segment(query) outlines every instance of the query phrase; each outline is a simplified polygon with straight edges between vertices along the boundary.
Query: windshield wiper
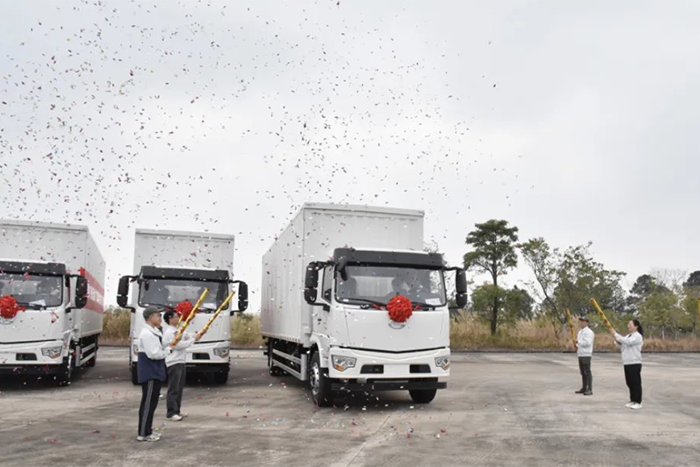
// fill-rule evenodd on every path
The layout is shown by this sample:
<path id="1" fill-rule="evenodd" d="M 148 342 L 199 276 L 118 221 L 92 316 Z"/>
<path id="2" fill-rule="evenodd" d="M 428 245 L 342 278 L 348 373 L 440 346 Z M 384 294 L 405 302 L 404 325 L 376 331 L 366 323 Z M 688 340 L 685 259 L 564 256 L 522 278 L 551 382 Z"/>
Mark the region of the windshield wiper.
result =
<path id="1" fill-rule="evenodd" d="M 18 305 L 25 308 L 29 309 L 38 310 L 46 309 L 47 308 L 45 305 L 41 305 L 33 303 L 29 303 L 17 302 Z"/>
<path id="2" fill-rule="evenodd" d="M 436 309 L 436 305 L 427 304 L 427 303 L 416 302 L 412 302 L 412 305 L 415 307 L 419 307 L 422 309 L 434 310 Z"/>
<path id="3" fill-rule="evenodd" d="M 360 306 L 364 309 L 369 308 L 369 305 L 376 305 L 381 307 L 385 307 L 386 303 L 381 302 L 373 300 L 358 298 L 349 298 L 347 299 L 343 299 L 344 303 L 348 303 L 344 300 L 363 302 L 364 304 Z"/>

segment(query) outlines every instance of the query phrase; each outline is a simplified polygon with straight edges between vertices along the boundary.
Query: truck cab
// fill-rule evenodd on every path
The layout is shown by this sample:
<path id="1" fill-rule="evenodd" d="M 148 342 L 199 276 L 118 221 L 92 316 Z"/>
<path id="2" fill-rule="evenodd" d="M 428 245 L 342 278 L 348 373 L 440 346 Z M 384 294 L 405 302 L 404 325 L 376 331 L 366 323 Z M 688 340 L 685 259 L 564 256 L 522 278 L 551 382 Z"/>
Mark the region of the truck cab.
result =
<path id="1" fill-rule="evenodd" d="M 194 305 L 204 290 L 209 288 L 209 293 L 186 331 L 193 333 L 203 328 L 219 307 L 223 304 L 230 292 L 231 287 L 237 285 L 238 310 L 233 310 L 229 304 L 212 324 L 202 339 L 187 350 L 186 366 L 188 371 L 211 374 L 217 384 L 227 383 L 230 365 L 230 316 L 237 311 L 246 311 L 248 304 L 247 286 L 245 282 L 231 280 L 229 271 L 199 268 L 143 266 L 137 276 L 125 276 L 120 279 L 117 301 L 119 305 L 132 311 L 130 336 L 131 340 L 130 367 L 133 383 L 137 384 L 138 339 L 144 326 L 143 311 L 147 306 L 157 306 L 174 309 L 177 305 L 186 300 Z M 130 285 L 132 285 L 132 305 L 128 306 Z"/>
<path id="2" fill-rule="evenodd" d="M 25 374 L 52 378 L 61 383 L 69 383 L 76 366 L 94 366 L 99 330 L 94 334 L 84 333 L 85 329 L 77 311 L 85 307 L 88 301 L 88 283 L 85 276 L 67 273 L 66 264 L 31 260 L 0 260 L 0 297 L 10 297 L 20 308 L 0 315 L 0 374 L 20 375 Z"/>
<path id="3" fill-rule="evenodd" d="M 310 263 L 306 270 L 304 300 L 314 307 L 312 312 L 310 361 L 305 357 L 279 362 L 279 367 L 288 372 L 306 373 L 301 364 L 309 364 L 308 377 L 313 397 L 319 405 L 328 405 L 337 391 L 408 390 L 414 402 L 427 403 L 435 397 L 437 389 L 445 388 L 450 373 L 449 312 L 445 277 L 447 271 L 456 271 L 456 305 L 462 308 L 466 303 L 466 277 L 462 269 L 446 267 L 441 254 L 396 250 L 336 248 L 330 261 Z M 411 316 L 403 322 L 392 320 L 388 311 L 394 298 L 400 296 L 410 301 Z"/>

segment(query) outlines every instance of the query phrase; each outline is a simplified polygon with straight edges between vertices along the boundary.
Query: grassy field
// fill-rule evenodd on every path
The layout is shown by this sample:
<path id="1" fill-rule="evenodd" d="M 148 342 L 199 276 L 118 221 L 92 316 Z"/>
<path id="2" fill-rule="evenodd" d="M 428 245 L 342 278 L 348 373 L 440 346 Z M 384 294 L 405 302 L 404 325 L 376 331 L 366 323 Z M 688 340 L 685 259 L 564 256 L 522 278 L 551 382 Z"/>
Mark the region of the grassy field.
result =
<path id="1" fill-rule="evenodd" d="M 573 350 L 568 329 L 563 329 L 557 334 L 551 324 L 541 321 L 520 321 L 514 327 L 501 329 L 494 337 L 490 335 L 488 325 L 470 315 L 463 315 L 451 321 L 451 347 L 455 350 L 507 350 L 554 351 Z M 263 345 L 260 329 L 260 316 L 252 314 L 235 314 L 231 326 L 231 342 L 235 347 L 256 348 Z M 130 320 L 129 312 L 105 313 L 104 329 L 101 339 L 105 344 L 127 344 Z M 688 336 L 678 339 L 645 339 L 644 351 L 700 351 L 700 339 L 696 336 Z M 617 350 L 608 332 L 602 329 L 596 329 L 596 351 L 609 350 Z"/>

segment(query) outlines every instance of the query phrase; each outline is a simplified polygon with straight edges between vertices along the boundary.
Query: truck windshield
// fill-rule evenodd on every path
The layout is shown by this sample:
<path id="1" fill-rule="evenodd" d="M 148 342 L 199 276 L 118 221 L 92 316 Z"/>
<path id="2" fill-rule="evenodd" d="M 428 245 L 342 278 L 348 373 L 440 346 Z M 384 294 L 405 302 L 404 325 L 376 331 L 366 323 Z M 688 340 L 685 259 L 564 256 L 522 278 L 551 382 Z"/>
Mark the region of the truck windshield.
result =
<path id="1" fill-rule="evenodd" d="M 140 283 L 139 301 L 139 305 L 143 307 L 151 305 L 156 305 L 170 307 L 174 307 L 183 301 L 188 300 L 194 305 L 206 287 L 210 290 L 199 311 L 208 312 L 214 311 L 221 305 L 228 295 L 228 283 L 200 281 L 196 280 L 166 279 L 146 279 Z"/>
<path id="2" fill-rule="evenodd" d="M 55 307 L 60 306 L 63 302 L 62 276 L 35 275 L 20 273 L 0 273 L 0 296 L 7 295 L 13 296 L 19 305 L 29 308 L 36 308 Z"/>
<path id="3" fill-rule="evenodd" d="M 336 297 L 339 302 L 343 303 L 364 304 L 371 303 L 384 305 L 395 296 L 404 295 L 413 303 L 433 307 L 446 306 L 446 300 L 443 272 L 439 270 L 420 269 L 399 267 L 369 266 L 355 266 L 349 265 L 347 269 L 347 280 L 343 281 L 339 276 L 336 280 Z"/>

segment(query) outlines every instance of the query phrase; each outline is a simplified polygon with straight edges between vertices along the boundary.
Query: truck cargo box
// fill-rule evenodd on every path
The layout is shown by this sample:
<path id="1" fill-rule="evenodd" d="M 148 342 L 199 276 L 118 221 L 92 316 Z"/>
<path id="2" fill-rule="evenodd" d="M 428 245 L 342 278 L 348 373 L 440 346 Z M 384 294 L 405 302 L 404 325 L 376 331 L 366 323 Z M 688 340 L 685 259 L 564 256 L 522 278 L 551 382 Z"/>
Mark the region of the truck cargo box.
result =
<path id="1" fill-rule="evenodd" d="M 340 247 L 350 247 L 360 249 L 385 249 L 423 251 L 423 221 L 424 215 L 423 211 L 351 205 L 336 205 L 309 203 L 304 205 L 263 257 L 263 271 L 261 316 L 263 336 L 296 342 L 308 347 L 311 333 L 312 306 L 304 301 L 304 278 L 307 265 L 312 261 L 327 261 L 333 254 L 333 249 Z"/>

